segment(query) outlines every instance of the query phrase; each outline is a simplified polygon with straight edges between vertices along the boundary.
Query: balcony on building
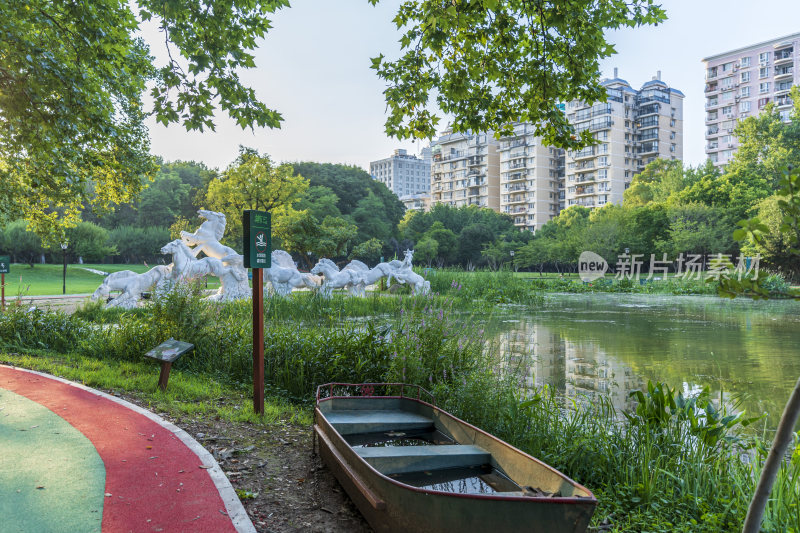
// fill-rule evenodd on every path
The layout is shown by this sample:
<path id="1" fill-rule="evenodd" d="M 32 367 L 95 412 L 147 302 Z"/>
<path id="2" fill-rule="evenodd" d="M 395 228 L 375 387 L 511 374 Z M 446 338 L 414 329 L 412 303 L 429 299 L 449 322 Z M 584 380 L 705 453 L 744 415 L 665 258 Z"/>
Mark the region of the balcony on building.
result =
<path id="1" fill-rule="evenodd" d="M 775 66 L 775 71 L 774 78 L 777 83 L 777 80 L 785 79 L 789 79 L 793 78 L 793 68 L 792 64 L 787 66 L 779 67 Z"/>
<path id="2" fill-rule="evenodd" d="M 647 154 L 656 153 L 658 152 L 658 141 L 647 141 L 649 142 L 644 142 L 639 145 L 637 152 L 639 155 L 643 155 Z"/>
<path id="3" fill-rule="evenodd" d="M 718 149 L 718 142 L 713 142 L 706 145 L 706 151 L 710 151 Z"/>
<path id="4" fill-rule="evenodd" d="M 526 195 L 522 194 L 524 195 L 516 195 L 512 198 L 507 201 L 506 203 L 510 205 L 513 204 L 527 203 Z"/>
<path id="5" fill-rule="evenodd" d="M 715 108 L 719 106 L 719 100 L 715 98 L 714 99 L 710 99 L 706 101 L 705 108 L 707 109 L 711 109 Z"/>
<path id="6" fill-rule="evenodd" d="M 706 134 L 706 138 L 710 138 L 710 137 L 718 135 L 719 131 L 719 127 L 718 126 L 714 126 L 707 129 Z"/>
<path id="7" fill-rule="evenodd" d="M 705 91 L 704 91 L 706 94 L 711 93 L 717 92 L 719 90 L 719 86 L 717 82 L 715 80 L 714 82 L 708 83 L 706 84 Z"/>
<path id="8" fill-rule="evenodd" d="M 503 174 L 503 181 L 510 182 L 523 180 L 527 180 L 527 176 L 525 172 L 516 172 L 514 173 L 509 173 Z"/>
<path id="9" fill-rule="evenodd" d="M 572 155 L 573 159 L 577 160 L 592 157 L 596 154 L 596 146 L 591 146 L 586 148 L 585 148 L 573 153 Z"/>
<path id="10" fill-rule="evenodd" d="M 638 111 L 635 118 L 639 118 L 644 117 L 649 115 L 658 114 L 660 110 L 661 104 L 657 103 L 652 103 L 645 105 L 641 106 Z"/>
<path id="11" fill-rule="evenodd" d="M 596 173 L 591 173 L 589 174 L 577 174 L 575 177 L 574 183 L 578 184 L 582 183 L 586 183 L 595 182 L 596 178 Z"/>
<path id="12" fill-rule="evenodd" d="M 775 99 L 775 106 L 779 108 L 784 107 L 790 106 L 792 105 L 792 101 L 790 96 L 788 95 L 783 95 L 781 96 L 776 96 Z"/>
<path id="13" fill-rule="evenodd" d="M 586 172 L 591 170 L 595 168 L 595 165 L 593 160 L 591 161 L 585 161 L 579 164 L 576 164 L 575 169 L 576 172 Z"/>
<path id="14" fill-rule="evenodd" d="M 467 192 L 467 196 L 471 197 L 476 196 L 480 196 L 481 194 L 481 187 L 470 187 Z"/>
<path id="15" fill-rule="evenodd" d="M 793 46 L 788 46 L 790 47 L 783 48 L 774 52 L 774 64 L 776 67 L 779 65 L 791 64 L 793 59 Z"/>
<path id="16" fill-rule="evenodd" d="M 576 187 L 575 196 L 582 196 L 591 195 L 595 194 L 595 189 L 592 185 L 588 187 Z"/>
<path id="17" fill-rule="evenodd" d="M 527 187 L 523 184 L 518 184 L 516 185 L 507 185 L 504 191 L 513 192 L 518 191 L 522 191 L 527 190 Z"/>

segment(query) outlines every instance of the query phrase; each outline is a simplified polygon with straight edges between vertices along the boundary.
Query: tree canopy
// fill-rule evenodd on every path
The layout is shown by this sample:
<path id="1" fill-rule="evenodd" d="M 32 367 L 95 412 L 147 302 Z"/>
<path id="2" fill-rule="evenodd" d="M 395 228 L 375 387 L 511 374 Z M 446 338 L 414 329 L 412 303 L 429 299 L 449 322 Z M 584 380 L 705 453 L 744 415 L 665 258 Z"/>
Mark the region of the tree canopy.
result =
<path id="1" fill-rule="evenodd" d="M 430 138 L 436 135 L 440 118 L 436 113 L 436 107 L 451 118 L 454 131 L 494 131 L 511 134 L 514 122 L 531 122 L 548 145 L 572 148 L 594 143 L 588 130 L 577 136 L 558 106 L 560 102 L 578 99 L 590 103 L 606 99 L 605 89 L 600 85 L 599 61 L 615 52 L 606 36 L 607 30 L 663 22 L 667 15 L 653 0 L 563 1 L 555 2 L 515 0 L 409 0 L 402 3 L 394 22 L 405 32 L 400 41 L 404 55 L 394 61 L 387 61 L 382 54 L 373 59 L 373 67 L 388 86 L 385 92 L 389 113 L 386 123 L 386 133 L 399 138 Z M 374 5 L 380 0 L 368 0 Z"/>
<path id="2" fill-rule="evenodd" d="M 33 230 L 50 240 L 59 240 L 65 227 L 76 225 L 84 206 L 103 211 L 133 200 L 156 171 L 144 121 L 150 114 L 163 124 L 179 123 L 188 130 L 213 129 L 216 110 L 222 109 L 242 127 L 279 127 L 283 117 L 258 99 L 254 90 L 241 82 L 240 70 L 255 67 L 253 51 L 270 28 L 269 15 L 289 5 L 288 0 L 226 0 L 222 2 L 96 0 L 87 4 L 32 0 L 0 3 L 0 178 L 0 217 L 6 220 L 25 218 Z M 372 60 L 378 75 L 389 84 L 384 94 L 390 111 L 385 130 L 396 137 L 433 137 L 439 119 L 431 109 L 434 104 L 452 118 L 455 131 L 508 130 L 514 121 L 536 122 L 549 143 L 570 148 L 591 141 L 586 134 L 576 136 L 556 104 L 575 97 L 591 103 L 606 97 L 599 81 L 598 61 L 615 52 L 604 36 L 604 30 L 660 22 L 666 15 L 652 0 L 592 2 L 534 2 L 487 0 L 409 0 L 402 3 L 394 22 L 405 32 L 400 41 L 404 55 L 395 61 Z M 164 61 L 157 61 L 140 35 L 143 25 L 155 23 L 163 35 Z M 149 85 L 153 106 L 147 110 L 142 98 Z M 389 212 L 392 219 L 402 208 Z"/>
<path id="3" fill-rule="evenodd" d="M 118 0 L 71 3 L 34 0 L 0 3 L 0 157 L 0 215 L 6 219 L 25 218 L 33 230 L 53 241 L 63 236 L 63 228 L 77 224 L 82 206 L 91 205 L 101 211 L 131 200 L 143 189 L 143 176 L 151 176 L 156 168 L 149 154 L 149 138 L 143 121 L 150 112 L 163 124 L 180 122 L 188 129 L 213 128 L 214 113 L 218 106 L 244 127 L 279 125 L 281 116 L 256 99 L 254 91 L 241 83 L 238 70 L 255 67 L 251 52 L 270 27 L 267 15 L 288 4 L 287 0 L 230 0 L 213 4 L 179 1 L 142 0 L 134 4 Z M 147 45 L 138 35 L 145 21 L 156 21 L 164 37 L 168 60 L 157 66 Z M 150 82 L 154 108 L 146 111 L 141 98 Z"/>

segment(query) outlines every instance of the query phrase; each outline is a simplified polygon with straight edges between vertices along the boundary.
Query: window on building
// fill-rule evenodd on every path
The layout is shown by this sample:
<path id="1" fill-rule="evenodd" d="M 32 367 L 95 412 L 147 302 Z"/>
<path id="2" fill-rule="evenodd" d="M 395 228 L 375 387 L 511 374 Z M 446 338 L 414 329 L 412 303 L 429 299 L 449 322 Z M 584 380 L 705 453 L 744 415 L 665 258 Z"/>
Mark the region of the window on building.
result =
<path id="1" fill-rule="evenodd" d="M 676 135 L 677 134 L 673 131 L 671 132 L 670 133 L 670 139 L 675 139 Z"/>
<path id="2" fill-rule="evenodd" d="M 746 112 L 750 111 L 751 104 L 752 103 L 748 101 L 744 101 L 739 103 L 739 111 L 742 112 Z"/>
<path id="3" fill-rule="evenodd" d="M 761 109 L 765 107 L 770 100 L 771 99 L 767 97 L 765 98 L 760 98 L 758 101 L 758 108 Z"/>
<path id="4" fill-rule="evenodd" d="M 750 73 L 749 71 L 747 72 L 742 72 L 740 77 L 740 81 L 743 83 L 746 83 L 750 81 Z"/>
<path id="5" fill-rule="evenodd" d="M 728 102 L 734 100 L 734 91 L 730 90 L 721 93 L 721 97 L 720 98 L 722 102 Z"/>
<path id="6" fill-rule="evenodd" d="M 731 105 L 727 105 L 729 106 L 724 106 L 721 110 L 722 114 L 724 115 L 728 115 L 733 113 L 733 106 Z"/>
<path id="7" fill-rule="evenodd" d="M 770 67 L 766 66 L 759 68 L 759 78 L 761 79 L 769 77 L 770 73 Z"/>
<path id="8" fill-rule="evenodd" d="M 740 89 L 740 96 L 744 98 L 746 98 L 750 96 L 750 88 L 749 86 L 745 86 Z"/>
<path id="9" fill-rule="evenodd" d="M 768 93 L 770 90 L 770 82 L 763 82 L 759 84 L 759 93 L 761 94 Z"/>
<path id="10" fill-rule="evenodd" d="M 750 60 L 751 60 L 750 56 L 746 56 L 741 58 L 740 62 L 740 66 L 743 68 L 749 67 L 750 65 Z"/>
<path id="11" fill-rule="evenodd" d="M 762 67 L 769 64 L 770 52 L 765 52 L 760 54 L 759 55 L 759 63 Z"/>

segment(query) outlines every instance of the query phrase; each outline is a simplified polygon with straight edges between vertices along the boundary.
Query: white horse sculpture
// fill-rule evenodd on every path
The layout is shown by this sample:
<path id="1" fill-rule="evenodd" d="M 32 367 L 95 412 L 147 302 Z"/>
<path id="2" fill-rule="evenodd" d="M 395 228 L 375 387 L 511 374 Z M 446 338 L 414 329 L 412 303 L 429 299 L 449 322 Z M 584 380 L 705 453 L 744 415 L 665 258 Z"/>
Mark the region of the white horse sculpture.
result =
<path id="1" fill-rule="evenodd" d="M 181 239 L 187 246 L 192 247 L 191 252 L 193 256 L 197 257 L 201 251 L 207 256 L 222 259 L 234 254 L 238 255 L 236 251 L 228 246 L 222 245 L 219 241 L 224 236 L 224 232 L 226 225 L 226 216 L 222 213 L 205 210 L 200 209 L 198 212 L 199 217 L 207 220 L 193 233 L 181 231 Z"/>
<path id="2" fill-rule="evenodd" d="M 397 270 L 393 275 L 400 283 L 407 283 L 411 286 L 413 295 L 428 294 L 430 291 L 430 282 L 426 280 L 420 275 L 415 273 L 411 268 Z"/>
<path id="3" fill-rule="evenodd" d="M 366 293 L 366 287 L 374 284 L 383 278 L 388 278 L 390 284 L 395 269 L 388 263 L 380 263 L 371 269 L 358 260 L 354 260 L 342 270 L 356 270 L 360 275 L 359 280 L 352 288 L 351 293 L 355 296 L 364 296 Z"/>
<path id="4" fill-rule="evenodd" d="M 311 274 L 323 275 L 324 279 L 320 287 L 320 294 L 327 298 L 331 296 L 333 289 L 342 288 L 346 288 L 351 295 L 357 294 L 357 286 L 362 282 L 363 274 L 363 270 L 353 268 L 340 270 L 333 261 L 323 257 L 311 270 Z"/>
<path id="5" fill-rule="evenodd" d="M 164 279 L 170 275 L 171 267 L 159 265 L 142 274 L 138 274 L 128 270 L 116 272 L 109 275 L 92 295 L 93 300 L 100 298 L 107 299 L 111 290 L 121 290 L 122 294 L 108 303 L 106 307 L 118 307 L 128 309 L 135 308 L 143 292 L 153 289 Z"/>
<path id="6" fill-rule="evenodd" d="M 171 277 L 176 280 L 180 280 L 189 281 L 199 279 L 205 276 L 210 275 L 220 278 L 224 267 L 219 259 L 211 257 L 205 257 L 201 259 L 196 259 L 191 250 L 181 239 L 175 239 L 161 248 L 161 253 L 172 255 L 173 265 Z"/>
<path id="7" fill-rule="evenodd" d="M 250 298 L 252 293 L 249 282 L 247 272 L 243 265 L 243 256 L 235 254 L 231 256 L 227 256 L 223 262 L 223 268 L 219 277 L 221 285 L 217 293 L 207 298 L 209 301 L 230 301 L 240 299 Z"/>
<path id="8" fill-rule="evenodd" d="M 271 255 L 271 267 L 264 270 L 265 280 L 271 284 L 276 295 L 283 296 L 288 296 L 296 288 L 305 287 L 314 290 L 319 288 L 319 283 L 317 278 L 310 274 L 299 272 L 290 254 L 282 250 L 274 250 Z"/>

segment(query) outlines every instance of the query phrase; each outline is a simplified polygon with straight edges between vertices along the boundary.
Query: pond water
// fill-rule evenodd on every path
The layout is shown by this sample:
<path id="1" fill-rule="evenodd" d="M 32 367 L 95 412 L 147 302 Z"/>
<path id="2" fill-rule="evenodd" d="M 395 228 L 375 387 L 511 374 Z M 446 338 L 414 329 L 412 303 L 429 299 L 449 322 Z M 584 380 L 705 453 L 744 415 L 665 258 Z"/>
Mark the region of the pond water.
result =
<path id="1" fill-rule="evenodd" d="M 551 385 L 567 397 L 606 393 L 617 408 L 631 407 L 628 392 L 646 387 L 647 380 L 658 380 L 683 390 L 685 395 L 707 387 L 730 407 L 737 398 L 742 402 L 737 410 L 745 409 L 750 416 L 768 412 L 767 427 L 775 427 L 791 390 L 800 376 L 800 302 L 735 300 L 703 296 L 629 295 L 611 294 L 549 294 L 542 308 L 535 312 L 508 310 L 495 315 L 487 326 L 487 333 L 509 366 L 522 372 L 527 386 Z"/>

